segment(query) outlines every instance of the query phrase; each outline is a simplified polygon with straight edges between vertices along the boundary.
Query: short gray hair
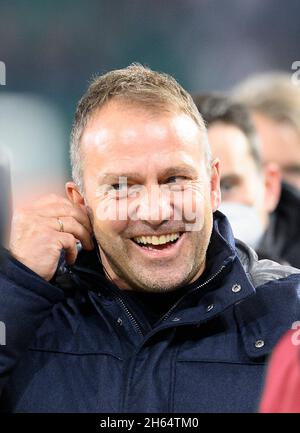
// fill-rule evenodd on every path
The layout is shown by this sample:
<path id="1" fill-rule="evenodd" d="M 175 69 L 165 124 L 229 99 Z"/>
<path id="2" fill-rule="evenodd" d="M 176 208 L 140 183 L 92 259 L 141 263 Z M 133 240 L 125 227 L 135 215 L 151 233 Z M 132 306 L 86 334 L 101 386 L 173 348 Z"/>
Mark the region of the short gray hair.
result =
<path id="1" fill-rule="evenodd" d="M 154 71 L 147 67 L 137 64 L 132 64 L 124 69 L 114 70 L 93 78 L 86 92 L 78 103 L 74 119 L 71 135 L 70 152 L 73 180 L 82 192 L 84 190 L 83 179 L 82 156 L 80 150 L 82 136 L 88 121 L 94 112 L 100 108 L 113 98 L 116 98 L 127 103 L 136 104 L 151 110 L 155 113 L 166 111 L 177 111 L 185 113 L 193 119 L 200 129 L 207 136 L 205 124 L 194 103 L 192 98 L 188 92 L 182 88 L 174 78 L 167 74 Z M 205 156 L 210 167 L 211 159 L 211 154 L 208 139 L 205 148 Z"/>
<path id="2" fill-rule="evenodd" d="M 299 132 L 300 130 L 300 87 L 293 84 L 291 80 L 291 75 L 286 73 L 278 72 L 271 72 L 251 76 L 247 78 L 242 82 L 232 89 L 232 97 L 238 102 L 245 104 L 250 110 L 258 112 L 270 118 L 276 122 L 281 122 L 288 123 Z"/>

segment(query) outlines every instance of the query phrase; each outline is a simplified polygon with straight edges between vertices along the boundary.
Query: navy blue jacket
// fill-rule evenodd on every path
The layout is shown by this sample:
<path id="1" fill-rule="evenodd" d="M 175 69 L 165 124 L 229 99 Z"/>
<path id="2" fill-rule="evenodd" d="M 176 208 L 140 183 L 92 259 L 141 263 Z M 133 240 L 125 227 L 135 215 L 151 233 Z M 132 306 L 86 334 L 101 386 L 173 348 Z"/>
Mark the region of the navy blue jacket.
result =
<path id="1" fill-rule="evenodd" d="M 0 265 L 0 319 L 6 327 L 6 345 L 0 345 L 0 411 L 5 412 L 250 412 L 256 410 L 261 393 L 265 371 L 265 363 L 276 342 L 294 321 L 300 320 L 299 284 L 300 280 L 299 270 L 279 265 L 268 260 L 258 261 L 255 253 L 243 244 L 234 241 L 228 221 L 221 213 L 216 212 L 208 255 L 208 268 L 204 278 L 187 287 L 185 295 L 151 328 L 142 310 L 130 306 L 120 290 L 107 281 L 97 267 L 92 265 L 94 252 L 81 251 L 75 265 L 71 269 L 61 264 L 55 277 L 48 283 L 6 253 Z"/>

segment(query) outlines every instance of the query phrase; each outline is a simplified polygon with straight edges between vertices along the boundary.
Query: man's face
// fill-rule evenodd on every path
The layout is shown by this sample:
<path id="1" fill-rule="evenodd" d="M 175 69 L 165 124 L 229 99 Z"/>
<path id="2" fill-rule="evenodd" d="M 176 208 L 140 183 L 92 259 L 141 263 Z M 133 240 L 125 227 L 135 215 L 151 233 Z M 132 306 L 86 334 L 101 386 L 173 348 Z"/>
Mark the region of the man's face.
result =
<path id="1" fill-rule="evenodd" d="M 255 208 L 263 226 L 266 225 L 268 218 L 268 212 L 264 198 L 265 196 L 265 188 L 263 175 L 259 171 L 257 166 L 250 152 L 248 141 L 246 136 L 240 129 L 235 126 L 220 122 L 215 122 L 209 128 L 208 133 L 209 141 L 211 145 L 213 156 L 218 157 L 221 163 L 220 178 L 222 197 L 222 202 L 232 202 L 244 204 Z"/>
<path id="2" fill-rule="evenodd" d="M 262 147 L 262 159 L 264 163 L 275 162 L 281 168 L 283 180 L 293 185 L 300 190 L 300 136 L 293 127 L 287 124 L 276 122 L 260 113 L 253 113 L 253 120 L 261 139 Z"/>
<path id="3" fill-rule="evenodd" d="M 195 280 L 203 271 L 205 264 L 205 256 L 212 229 L 212 213 L 219 205 L 218 162 L 213 164 L 211 176 L 209 176 L 205 159 L 203 142 L 206 138 L 191 118 L 184 114 L 159 113 L 155 115 L 139 107 L 118 102 L 111 101 L 92 116 L 84 132 L 82 139 L 82 154 L 84 158 L 84 172 L 85 200 L 90 209 L 95 234 L 99 247 L 102 262 L 110 276 L 120 288 L 147 291 L 170 291 Z"/>

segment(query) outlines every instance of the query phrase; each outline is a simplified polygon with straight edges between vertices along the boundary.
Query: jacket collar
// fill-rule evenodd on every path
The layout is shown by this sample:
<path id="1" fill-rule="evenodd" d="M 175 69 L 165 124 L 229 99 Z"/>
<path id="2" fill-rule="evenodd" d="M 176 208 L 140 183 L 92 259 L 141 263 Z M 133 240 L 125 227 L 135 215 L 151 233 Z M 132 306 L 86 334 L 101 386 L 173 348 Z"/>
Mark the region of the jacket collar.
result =
<path id="1" fill-rule="evenodd" d="M 249 268 L 251 261 L 256 260 L 255 252 L 249 252 L 248 246 L 236 244 L 228 220 L 222 213 L 217 211 L 214 215 L 213 229 L 207 254 L 207 268 L 205 272 L 205 282 L 202 277 L 192 285 L 186 287 L 187 292 L 182 302 L 168 316 L 166 320 L 164 320 L 147 335 L 148 339 L 159 330 L 176 326 L 189 325 L 200 325 L 218 316 L 230 307 L 234 307 L 234 314 L 239 328 L 246 352 L 250 358 L 261 358 L 268 354 L 279 336 L 283 331 L 283 327 L 277 327 L 274 332 L 273 325 L 270 326 L 269 314 L 261 310 L 268 302 L 261 302 L 261 297 L 253 296 L 257 291 L 251 281 L 251 274 Z M 93 287 L 98 286 L 97 291 L 99 291 L 99 285 L 93 283 L 95 277 L 100 281 L 101 289 L 109 296 L 111 292 L 120 293 L 122 292 L 106 279 L 99 265 L 99 260 L 95 251 L 89 252 L 81 250 L 75 265 L 68 270 L 73 273 L 72 284 L 77 280 L 79 288 L 85 286 L 88 291 L 94 291 Z M 257 348 L 256 344 L 261 340 L 265 342 L 263 347 Z M 66 268 L 64 264 L 62 275 L 66 276 Z M 85 285 L 87 276 L 90 283 Z"/>
<path id="2" fill-rule="evenodd" d="M 209 320 L 217 316 L 230 307 L 255 294 L 255 289 L 251 281 L 249 273 L 245 273 L 244 266 L 239 257 L 231 227 L 225 215 L 217 210 L 214 214 L 213 230 L 207 253 L 207 268 L 203 276 L 196 281 L 191 289 L 187 288 L 187 294 L 193 293 L 193 304 L 195 308 L 180 311 L 180 317 L 177 317 L 179 312 L 174 311 L 174 314 L 170 315 L 168 322 L 180 319 L 180 323 L 184 324 L 189 323 L 200 324 Z"/>
<path id="3" fill-rule="evenodd" d="M 256 292 L 254 288 L 245 272 L 237 254 L 234 237 L 229 223 L 226 217 L 221 212 L 216 211 L 213 216 L 213 228 L 207 254 L 207 265 L 204 274 L 196 281 L 186 287 L 186 293 L 192 293 L 201 299 L 201 307 L 198 311 L 195 316 L 189 312 L 189 320 L 195 320 L 199 319 L 199 310 L 205 311 L 205 317 L 210 317 L 221 312 L 230 305 Z M 68 267 L 70 272 L 78 275 L 80 280 L 86 276 L 90 280 L 96 277 L 99 282 L 101 287 L 97 287 L 97 292 L 100 289 L 109 296 L 111 292 L 122 295 L 121 291 L 105 277 L 101 264 L 96 253 L 96 249 L 90 252 L 80 249 L 76 263 L 72 268 Z M 66 266 L 64 261 L 61 274 L 66 275 Z M 210 310 L 208 315 L 206 310 L 210 304 L 214 304 L 214 308 Z M 241 286 L 241 290 L 232 289 L 235 285 Z M 221 288 L 221 290 L 210 290 L 212 286 Z M 89 290 L 93 290 L 94 284 L 89 284 Z M 170 320 L 172 320 L 173 315 L 170 315 Z"/>

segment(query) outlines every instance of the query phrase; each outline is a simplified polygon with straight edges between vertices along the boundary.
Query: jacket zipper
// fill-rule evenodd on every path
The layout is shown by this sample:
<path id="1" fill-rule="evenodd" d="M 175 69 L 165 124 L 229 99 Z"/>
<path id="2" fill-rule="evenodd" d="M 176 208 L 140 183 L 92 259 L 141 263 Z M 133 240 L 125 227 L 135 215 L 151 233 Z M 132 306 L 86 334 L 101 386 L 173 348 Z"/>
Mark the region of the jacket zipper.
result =
<path id="1" fill-rule="evenodd" d="M 145 336 L 144 335 L 141 328 L 139 324 L 133 315 L 130 311 L 121 297 L 114 293 L 113 293 L 115 297 L 125 312 L 133 326 L 136 330 L 141 336 Z M 202 288 L 208 284 L 216 278 L 223 270 L 226 266 L 222 264 L 222 267 L 212 276 L 204 282 L 192 290 L 189 294 L 194 292 Z M 185 293 L 173 306 L 172 306 L 164 316 L 160 319 L 158 323 L 167 320 L 174 310 L 179 304 L 186 295 Z"/>
<path id="2" fill-rule="evenodd" d="M 121 297 L 117 295 L 113 290 L 112 293 L 114 297 L 120 305 L 121 307 L 125 312 L 133 326 L 141 336 L 145 336 L 144 335 L 140 326 L 137 321 L 134 317 L 132 313 L 130 311 Z M 93 272 L 89 272 L 89 274 L 93 274 L 95 277 L 99 278 L 98 274 L 97 274 Z M 82 271 L 82 270 L 77 268 L 77 270 Z M 83 272 L 86 272 L 84 269 Z"/>
<path id="3" fill-rule="evenodd" d="M 224 264 L 216 273 L 204 282 L 189 292 L 189 294 L 194 292 L 202 288 L 208 284 L 216 278 L 223 270 L 226 266 Z M 174 310 L 179 304 L 186 295 L 186 294 L 182 296 L 170 309 L 160 320 L 161 322 L 167 320 L 171 314 Z"/>
<path id="4" fill-rule="evenodd" d="M 136 329 L 141 336 L 145 336 L 144 335 L 137 321 L 131 313 L 124 302 L 121 297 L 115 295 L 117 299 L 125 311 L 135 329 Z M 224 264 L 216 273 L 204 282 L 198 286 L 193 289 L 189 294 L 194 292 L 202 288 L 208 284 L 212 281 L 223 271 L 226 266 Z M 174 310 L 179 304 L 186 295 L 185 293 L 169 310 L 158 322 L 162 322 L 168 319 L 168 318 Z"/>
<path id="5" fill-rule="evenodd" d="M 140 326 L 137 321 L 129 310 L 124 302 L 120 296 L 115 295 L 116 298 L 119 303 L 124 310 L 131 322 L 133 326 L 141 336 L 144 336 Z"/>

